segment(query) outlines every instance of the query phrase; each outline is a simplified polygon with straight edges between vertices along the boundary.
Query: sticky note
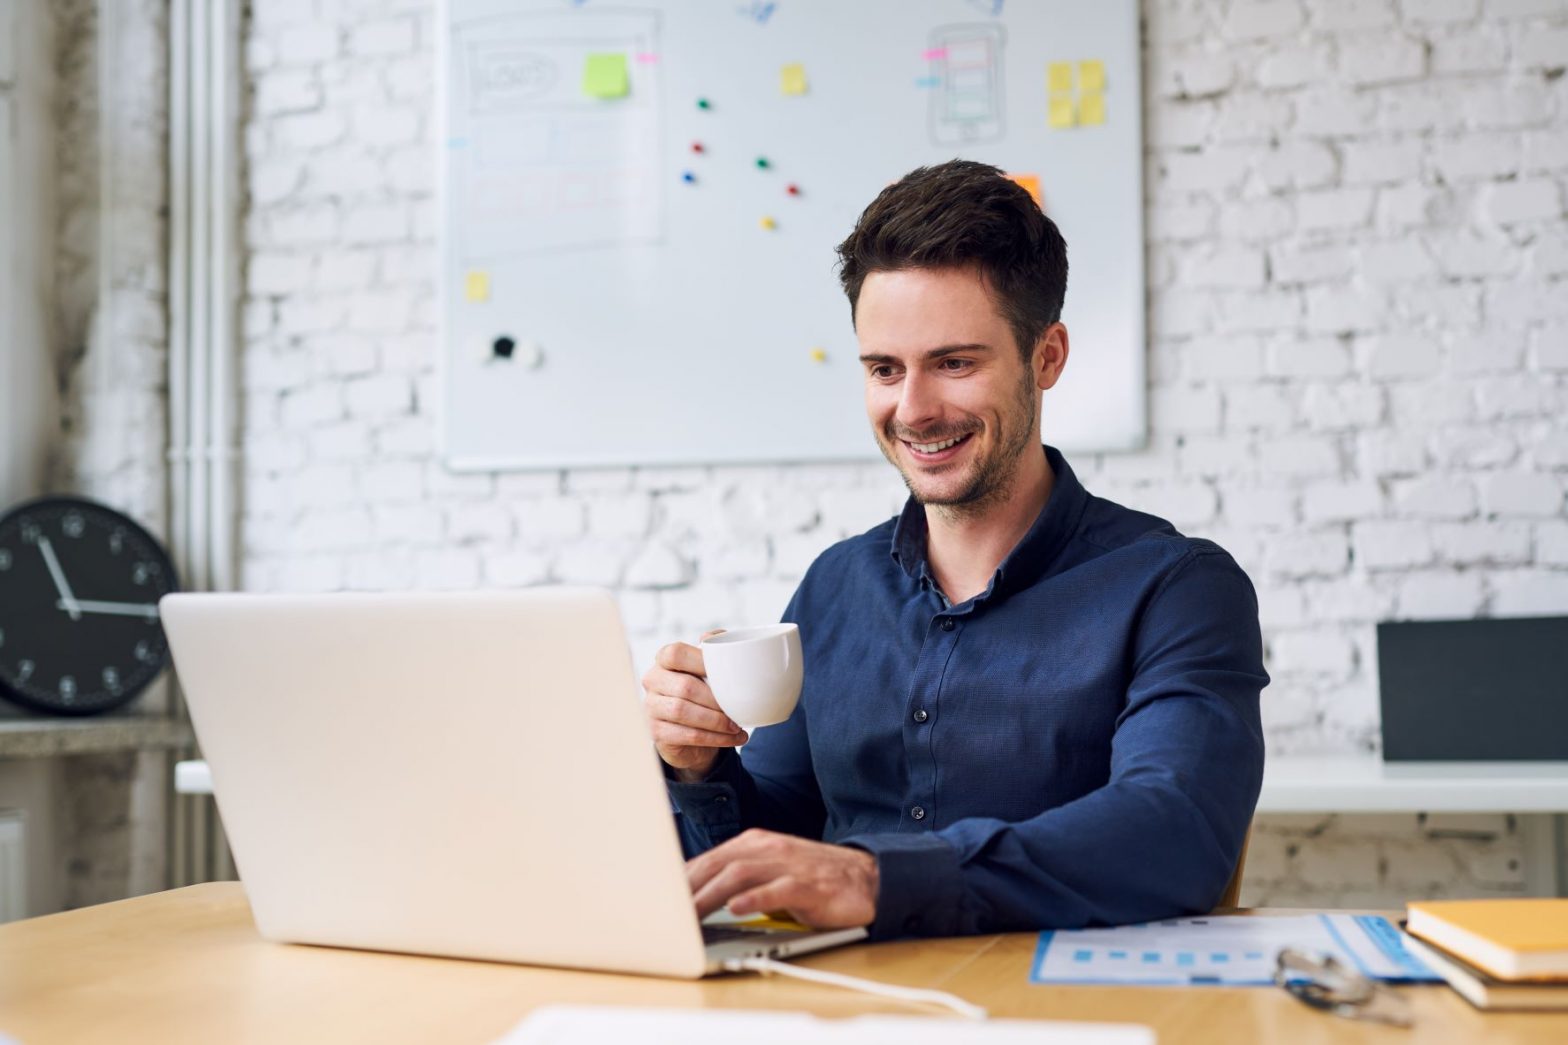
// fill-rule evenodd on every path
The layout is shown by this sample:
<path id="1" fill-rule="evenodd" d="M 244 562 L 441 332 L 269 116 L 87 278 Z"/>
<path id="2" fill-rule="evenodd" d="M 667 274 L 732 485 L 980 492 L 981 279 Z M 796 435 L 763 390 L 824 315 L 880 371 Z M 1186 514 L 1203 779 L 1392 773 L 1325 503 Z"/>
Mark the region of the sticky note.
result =
<path id="1" fill-rule="evenodd" d="M 489 272 L 474 270 L 466 273 L 464 287 L 465 300 L 469 302 L 485 302 L 489 300 L 491 287 Z"/>
<path id="2" fill-rule="evenodd" d="M 1073 71 L 1071 62 L 1050 62 L 1048 66 L 1047 82 L 1049 92 L 1053 94 L 1062 93 L 1070 93 L 1073 89 Z"/>
<path id="3" fill-rule="evenodd" d="M 807 83 L 804 65 L 799 63 L 783 65 L 780 72 L 780 87 L 782 95 L 791 96 L 799 96 L 807 94 Z"/>
<path id="4" fill-rule="evenodd" d="M 1087 60 L 1079 63 L 1079 85 L 1081 90 L 1086 93 L 1096 93 L 1103 92 L 1105 85 L 1105 72 L 1103 60 Z"/>
<path id="5" fill-rule="evenodd" d="M 608 99 L 625 97 L 629 92 L 629 80 L 625 53 L 591 53 L 586 56 L 582 82 L 583 93 L 588 97 Z"/>
<path id="6" fill-rule="evenodd" d="M 944 47 L 930 48 L 923 52 L 922 57 L 928 61 L 943 60 L 948 57 L 948 50 Z"/>
<path id="7" fill-rule="evenodd" d="M 1008 178 L 1027 190 L 1037 205 L 1042 205 L 1040 178 L 1037 174 L 1012 173 L 1007 175 Z"/>
<path id="8" fill-rule="evenodd" d="M 1065 98 L 1050 98 L 1048 109 L 1048 118 L 1049 126 L 1055 129 L 1063 129 L 1075 127 L 1076 121 L 1075 104 L 1070 96 Z"/>
<path id="9" fill-rule="evenodd" d="M 1096 92 L 1084 94 L 1079 103 L 1079 123 L 1084 126 L 1097 126 L 1105 124 L 1105 115 L 1104 94 Z"/>

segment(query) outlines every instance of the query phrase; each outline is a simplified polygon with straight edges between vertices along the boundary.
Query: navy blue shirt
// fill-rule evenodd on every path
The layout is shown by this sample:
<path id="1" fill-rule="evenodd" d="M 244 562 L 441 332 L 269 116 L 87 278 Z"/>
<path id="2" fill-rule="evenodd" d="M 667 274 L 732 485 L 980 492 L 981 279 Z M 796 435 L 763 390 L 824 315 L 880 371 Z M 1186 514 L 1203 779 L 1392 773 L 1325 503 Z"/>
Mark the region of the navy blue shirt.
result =
<path id="1" fill-rule="evenodd" d="M 1266 683 L 1256 599 L 1250 581 L 1228 553 L 1209 541 L 1184 537 L 1167 522 L 1088 494 L 1058 451 L 1044 448 L 1056 480 L 1046 507 L 978 596 L 949 606 L 927 568 L 925 509 L 912 499 L 898 518 L 830 547 L 812 564 L 782 618 L 800 624 L 806 672 L 801 700 L 789 721 L 758 730 L 739 754 L 726 749 L 703 783 L 668 783 L 688 857 L 755 826 L 864 849 L 877 858 L 880 884 L 872 936 L 950 935 L 1136 922 L 1210 910 L 1221 896 L 1241 852 L 1261 785 L 1264 751 L 1258 699 Z"/>

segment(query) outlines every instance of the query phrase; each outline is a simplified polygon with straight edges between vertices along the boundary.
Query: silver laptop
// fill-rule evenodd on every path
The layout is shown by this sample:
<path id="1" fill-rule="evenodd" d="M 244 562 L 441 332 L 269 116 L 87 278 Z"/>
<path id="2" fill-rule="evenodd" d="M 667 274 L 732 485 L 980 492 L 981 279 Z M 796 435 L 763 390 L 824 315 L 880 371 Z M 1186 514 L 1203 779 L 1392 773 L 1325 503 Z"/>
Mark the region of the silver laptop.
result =
<path id="1" fill-rule="evenodd" d="M 864 929 L 812 932 L 698 923 L 659 763 L 649 737 L 618 609 L 604 590 L 556 589 L 458 594 L 175 594 L 159 605 L 200 745 L 210 765 L 218 806 L 261 935 L 274 940 L 692 978 L 718 971 L 728 959 L 799 954 L 863 938 Z"/>

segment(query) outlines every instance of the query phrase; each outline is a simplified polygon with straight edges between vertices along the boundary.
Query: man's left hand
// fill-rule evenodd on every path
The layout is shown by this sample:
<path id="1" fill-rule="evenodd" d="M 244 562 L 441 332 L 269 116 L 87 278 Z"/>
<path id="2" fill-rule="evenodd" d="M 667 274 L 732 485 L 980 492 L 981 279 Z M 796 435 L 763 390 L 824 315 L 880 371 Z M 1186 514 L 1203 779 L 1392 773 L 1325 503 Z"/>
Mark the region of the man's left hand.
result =
<path id="1" fill-rule="evenodd" d="M 735 916 L 786 910 L 794 920 L 813 928 L 828 929 L 867 926 L 874 920 L 879 878 L 875 858 L 865 851 L 753 828 L 687 862 L 687 874 L 700 918 L 726 905 Z"/>

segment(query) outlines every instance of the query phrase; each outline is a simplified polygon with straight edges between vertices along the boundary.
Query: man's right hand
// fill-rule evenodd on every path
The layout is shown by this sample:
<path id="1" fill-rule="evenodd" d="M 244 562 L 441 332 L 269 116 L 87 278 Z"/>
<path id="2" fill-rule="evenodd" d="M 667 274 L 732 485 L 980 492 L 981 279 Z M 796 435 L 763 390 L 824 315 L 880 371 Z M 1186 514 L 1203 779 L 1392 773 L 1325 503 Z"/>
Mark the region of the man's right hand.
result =
<path id="1" fill-rule="evenodd" d="M 701 649 L 689 644 L 676 642 L 665 646 L 657 652 L 655 662 L 642 679 L 645 696 L 644 703 L 654 741 L 660 757 L 676 771 L 677 778 L 685 782 L 701 780 L 710 772 L 722 749 L 737 747 L 747 742 L 748 735 L 720 710 L 706 681 Z"/>

